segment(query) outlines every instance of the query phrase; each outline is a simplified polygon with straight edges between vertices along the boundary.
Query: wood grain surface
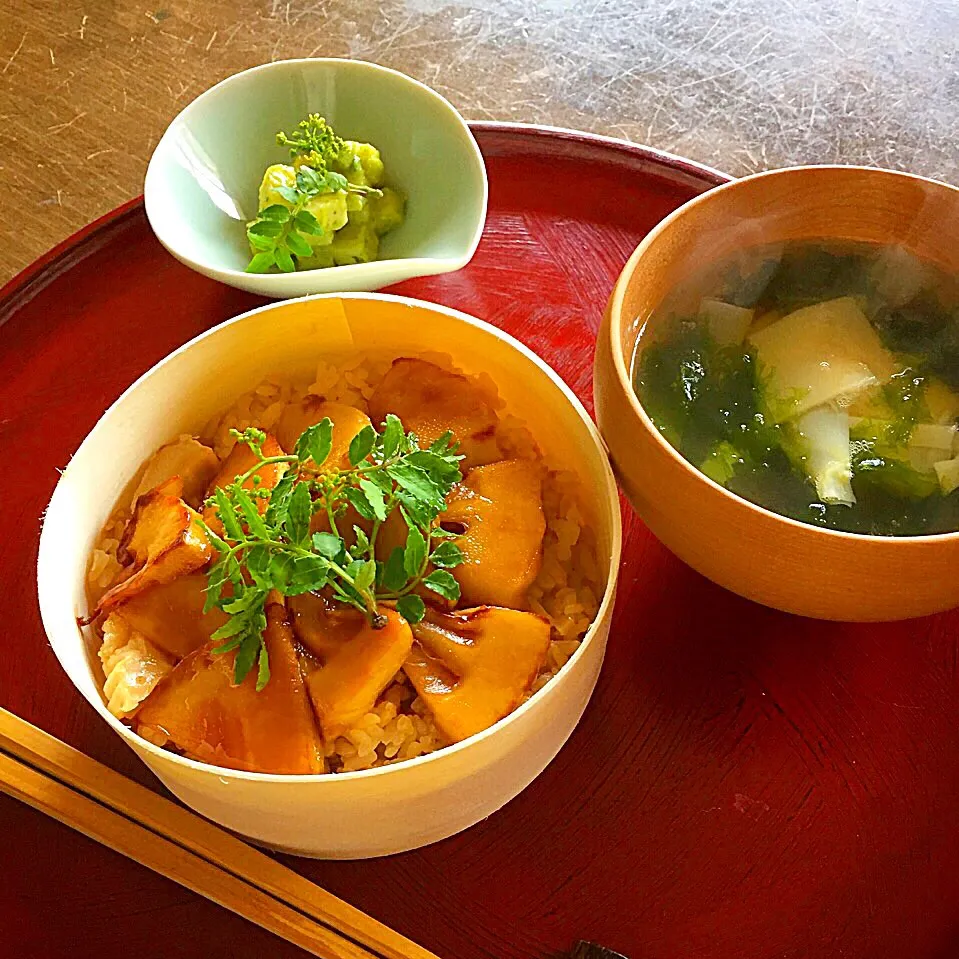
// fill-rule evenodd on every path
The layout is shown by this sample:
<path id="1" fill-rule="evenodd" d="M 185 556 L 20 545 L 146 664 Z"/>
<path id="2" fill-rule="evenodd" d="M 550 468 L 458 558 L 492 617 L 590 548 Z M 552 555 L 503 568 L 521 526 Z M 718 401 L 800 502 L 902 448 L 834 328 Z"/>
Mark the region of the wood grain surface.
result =
<path id="1" fill-rule="evenodd" d="M 6 241 L 0 244 L 0 284 L 64 237 L 140 192 L 149 155 L 169 121 L 200 92 L 234 72 L 274 59 L 307 56 L 349 56 L 381 62 L 422 80 L 446 96 L 468 117 L 552 124 L 622 137 L 687 156 L 735 175 L 799 163 L 849 162 L 903 169 L 956 182 L 959 171 L 959 5 L 951 0 L 623 0 L 386 0 L 374 4 L 339 0 L 0 0 L 0 217 Z"/>
<path id="2" fill-rule="evenodd" d="M 953 959 L 959 950 L 959 613 L 879 627 L 825 624 L 774 613 L 715 587 L 675 559 L 627 512 L 621 591 L 607 657 L 595 696 L 567 747 L 533 785 L 489 820 L 434 847 L 382 860 L 351 863 L 283 859 L 296 870 L 446 959 L 547 959 L 567 950 L 576 937 L 597 940 L 633 959 Z M 0 450 L 4 456 L 8 520 L 0 551 L 7 614 L 0 652 L 0 701 L 6 707 L 148 786 L 159 788 L 148 771 L 82 700 L 59 669 L 39 626 L 33 572 L 40 515 L 62 465 L 108 403 L 133 379 L 184 339 L 258 301 L 194 275 L 170 259 L 153 240 L 140 210 L 133 206 L 0 305 Z M 651 178 L 637 159 L 615 166 L 565 144 L 566 157 L 501 137 L 481 137 L 491 170 L 491 219 L 476 259 L 464 272 L 405 284 L 397 289 L 492 319 L 543 355 L 588 403 L 593 344 L 608 289 L 639 237 L 666 212 L 699 190 L 681 170 Z M 0 802 L 0 954 L 45 959 L 295 957 L 298 950 L 10 800 Z M 575 191 L 543 191 L 542 182 L 578 182 Z"/>

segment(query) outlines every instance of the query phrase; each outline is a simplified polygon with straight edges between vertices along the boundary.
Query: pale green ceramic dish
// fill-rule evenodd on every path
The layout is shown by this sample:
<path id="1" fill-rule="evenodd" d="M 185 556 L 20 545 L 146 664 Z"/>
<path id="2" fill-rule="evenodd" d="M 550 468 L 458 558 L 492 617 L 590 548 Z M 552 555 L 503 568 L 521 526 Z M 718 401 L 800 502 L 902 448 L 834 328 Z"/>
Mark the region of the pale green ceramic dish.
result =
<path id="1" fill-rule="evenodd" d="M 198 97 L 175 118 L 156 148 L 148 168 L 144 189 L 146 214 L 159 241 L 181 262 L 205 275 L 238 288 L 277 298 L 329 292 L 369 291 L 413 277 L 454 271 L 469 262 L 478 244 L 486 217 L 488 186 L 483 158 L 464 120 L 445 99 L 422 84 L 398 72 L 366 62 L 337 59 L 303 59 L 274 62 L 230 77 Z M 258 185 L 268 164 L 287 161 L 288 153 L 275 144 L 275 132 L 291 129 L 309 113 L 320 113 L 346 138 L 374 143 L 384 158 L 388 182 L 408 194 L 407 218 L 399 228 L 383 237 L 378 261 L 285 274 L 251 274 L 243 271 L 250 258 L 244 224 L 256 215 Z"/>

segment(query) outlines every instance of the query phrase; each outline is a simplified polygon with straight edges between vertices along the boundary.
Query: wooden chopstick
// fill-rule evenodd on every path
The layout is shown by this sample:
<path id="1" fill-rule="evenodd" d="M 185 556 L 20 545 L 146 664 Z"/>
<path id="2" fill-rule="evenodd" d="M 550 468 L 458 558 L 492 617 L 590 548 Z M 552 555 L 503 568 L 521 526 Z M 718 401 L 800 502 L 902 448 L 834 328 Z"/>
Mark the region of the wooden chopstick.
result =
<path id="1" fill-rule="evenodd" d="M 340 959 L 371 959 L 374 954 L 305 917 L 299 912 L 164 838 L 5 754 L 0 752 L 0 789 L 115 850 L 240 914 L 315 955 Z"/>
<path id="2" fill-rule="evenodd" d="M 22 801 L 140 863 L 235 912 L 322 959 L 434 959 L 438 957 L 209 822 L 96 761 L 0 707 L 0 790 Z"/>

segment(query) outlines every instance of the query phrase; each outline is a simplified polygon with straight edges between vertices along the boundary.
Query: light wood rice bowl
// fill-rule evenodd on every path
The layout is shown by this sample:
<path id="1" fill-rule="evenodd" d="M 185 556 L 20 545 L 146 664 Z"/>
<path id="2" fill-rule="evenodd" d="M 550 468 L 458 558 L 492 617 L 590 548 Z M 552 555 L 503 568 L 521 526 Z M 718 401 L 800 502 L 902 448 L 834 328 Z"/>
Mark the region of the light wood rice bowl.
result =
<path id="1" fill-rule="evenodd" d="M 439 306 L 385 295 L 318 296 L 268 306 L 233 319 L 183 346 L 135 383 L 104 415 L 67 467 L 50 503 L 41 539 L 38 577 L 42 617 L 54 651 L 76 687 L 174 793 L 202 814 L 265 845 L 300 854 L 337 858 L 374 856 L 410 849 L 454 834 L 497 810 L 539 774 L 572 732 L 595 685 L 609 628 L 621 542 L 618 496 L 600 439 L 582 406 L 553 372 L 519 343 L 485 323 Z M 518 457 L 535 441 L 549 471 L 543 497 L 548 526 L 542 571 L 530 595 L 534 605 L 554 626 L 549 657 L 526 702 L 487 731 L 447 747 L 413 697 L 398 680 L 356 730 L 330 747 L 327 758 L 336 775 L 288 776 L 235 771 L 192 760 L 144 741 L 109 712 L 101 691 L 104 676 L 96 653 L 100 637 L 77 628 L 75 617 L 86 612 L 88 575 L 103 588 L 115 574 L 109 520 L 125 486 L 154 449 L 184 432 L 202 436 L 222 453 L 229 442 L 227 425 L 269 427 L 286 404 L 306 390 L 361 402 L 392 358 L 413 354 L 464 373 L 487 387 L 498 408 L 500 443 Z"/>

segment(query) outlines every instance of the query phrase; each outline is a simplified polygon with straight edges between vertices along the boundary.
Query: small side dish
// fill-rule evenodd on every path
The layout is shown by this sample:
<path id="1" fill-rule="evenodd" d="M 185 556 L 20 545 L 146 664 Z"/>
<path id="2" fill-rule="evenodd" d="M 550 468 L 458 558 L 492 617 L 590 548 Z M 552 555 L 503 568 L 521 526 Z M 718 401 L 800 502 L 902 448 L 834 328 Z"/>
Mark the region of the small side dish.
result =
<path id="1" fill-rule="evenodd" d="M 217 281 L 273 299 L 377 290 L 406 280 L 458 270 L 471 261 L 483 232 L 489 196 L 484 159 L 467 124 L 448 101 L 413 78 L 366 61 L 312 57 L 275 61 L 232 75 L 193 100 L 172 120 L 151 157 L 144 184 L 144 209 L 159 243 L 186 266 Z M 267 188 L 275 193 L 261 204 L 258 187 L 268 167 L 286 167 Z M 348 148 L 324 153 L 334 133 Z M 321 141 L 317 156 L 306 162 L 314 132 Z M 254 233 L 252 247 L 246 227 L 263 220 Z M 284 131 L 285 150 L 274 143 L 279 130 Z M 267 217 L 258 215 L 266 207 L 275 207 Z"/>
<path id="2" fill-rule="evenodd" d="M 369 262 L 377 258 L 380 236 L 402 225 L 405 213 L 405 196 L 397 189 L 385 185 L 385 166 L 378 149 L 369 143 L 346 140 L 336 134 L 323 117 L 311 113 L 291 134 L 277 133 L 277 144 L 288 148 L 291 162 L 274 164 L 266 169 L 259 187 L 257 217 L 247 225 L 247 238 L 253 255 L 246 271 L 260 273 L 272 270 L 290 272 Z"/>
<path id="3" fill-rule="evenodd" d="M 442 355 L 368 356 L 321 364 L 311 385 L 268 380 L 238 400 L 199 435 L 174 438 L 151 457 L 104 529 L 89 563 L 88 589 L 108 708 L 146 740 L 202 762 L 256 772 L 300 774 L 347 772 L 400 762 L 471 737 L 502 719 L 551 680 L 575 651 L 597 612 L 603 588 L 593 534 L 583 519 L 578 476 L 546 461 L 524 424 L 504 411 L 492 381 L 464 376 Z"/>
<path id="4" fill-rule="evenodd" d="M 796 242 L 784 246 L 753 249 L 716 266 L 674 292 L 651 322 L 652 342 L 640 341 L 633 376 L 638 397 L 662 435 L 704 474 L 741 496 L 791 518 L 832 529 L 876 535 L 919 535 L 959 530 L 959 284 L 954 277 L 895 246 Z"/>

